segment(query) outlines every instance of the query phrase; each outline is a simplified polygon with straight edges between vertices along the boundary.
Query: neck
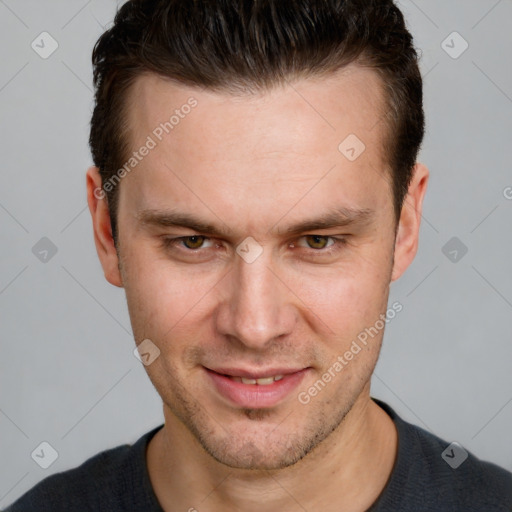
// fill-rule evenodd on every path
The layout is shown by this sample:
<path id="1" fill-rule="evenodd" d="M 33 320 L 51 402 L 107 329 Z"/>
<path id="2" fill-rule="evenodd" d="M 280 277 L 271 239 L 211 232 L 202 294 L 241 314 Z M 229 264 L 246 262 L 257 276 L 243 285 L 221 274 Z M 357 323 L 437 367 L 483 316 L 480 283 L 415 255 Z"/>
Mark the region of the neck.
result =
<path id="1" fill-rule="evenodd" d="M 293 466 L 278 470 L 241 470 L 228 467 L 216 461 L 207 453 L 179 420 L 165 407 L 165 425 L 153 438 L 149 444 L 147 456 L 150 478 L 157 497 L 166 512 L 184 511 L 217 512 L 228 510 L 283 512 L 302 510 L 314 510 L 356 512 L 367 510 L 375 501 L 385 486 L 392 470 L 396 455 L 397 443 L 397 433 L 391 418 L 370 398 L 368 385 L 338 428 L 310 453 Z"/>

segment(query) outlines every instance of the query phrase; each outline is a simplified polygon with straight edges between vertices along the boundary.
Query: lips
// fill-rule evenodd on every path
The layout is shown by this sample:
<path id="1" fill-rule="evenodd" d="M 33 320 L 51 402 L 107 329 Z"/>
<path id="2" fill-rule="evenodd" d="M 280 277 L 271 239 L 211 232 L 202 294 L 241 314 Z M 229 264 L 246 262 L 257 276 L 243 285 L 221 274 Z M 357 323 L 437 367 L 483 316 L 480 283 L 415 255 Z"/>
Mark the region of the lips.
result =
<path id="1" fill-rule="evenodd" d="M 309 368 L 290 369 L 286 368 L 270 368 L 264 371 L 254 371 L 232 368 L 217 368 L 213 370 L 205 367 L 206 375 L 214 385 L 215 392 L 231 405 L 247 408 L 266 408 L 276 406 L 288 396 L 300 383 Z"/>

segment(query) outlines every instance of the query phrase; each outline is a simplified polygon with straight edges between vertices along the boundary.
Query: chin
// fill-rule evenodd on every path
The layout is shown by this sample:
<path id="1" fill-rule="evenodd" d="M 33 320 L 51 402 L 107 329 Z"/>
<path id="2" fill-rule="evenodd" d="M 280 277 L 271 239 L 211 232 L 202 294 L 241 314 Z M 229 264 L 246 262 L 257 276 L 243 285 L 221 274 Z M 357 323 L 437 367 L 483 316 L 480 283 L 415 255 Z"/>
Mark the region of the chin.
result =
<path id="1" fill-rule="evenodd" d="M 324 429 L 299 432 L 297 428 L 286 430 L 284 424 L 271 424 L 258 430 L 262 425 L 245 428 L 239 425 L 235 430 L 218 432 L 216 436 L 203 436 L 198 431 L 196 436 L 205 451 L 216 461 L 226 466 L 234 469 L 267 471 L 287 468 L 296 464 L 313 450 L 330 433 Z"/>
<path id="2" fill-rule="evenodd" d="M 306 453 L 299 454 L 289 449 L 270 453 L 267 447 L 263 453 L 253 442 L 248 442 L 238 450 L 234 451 L 231 449 L 225 451 L 218 449 L 211 450 L 204 446 L 205 450 L 218 462 L 230 468 L 237 469 L 259 471 L 280 470 L 292 466 L 305 456 Z"/>

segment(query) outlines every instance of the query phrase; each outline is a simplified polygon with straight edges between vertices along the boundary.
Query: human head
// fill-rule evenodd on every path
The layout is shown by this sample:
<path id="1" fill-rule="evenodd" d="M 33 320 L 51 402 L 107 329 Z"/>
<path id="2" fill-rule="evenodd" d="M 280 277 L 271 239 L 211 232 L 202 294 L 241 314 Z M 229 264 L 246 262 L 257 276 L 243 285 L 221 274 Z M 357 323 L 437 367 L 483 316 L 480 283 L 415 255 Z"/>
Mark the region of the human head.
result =
<path id="1" fill-rule="evenodd" d="M 163 400 L 166 425 L 181 445 L 205 449 L 194 454 L 202 460 L 207 452 L 218 462 L 240 468 L 285 468 L 302 459 L 339 427 L 348 414 L 359 419 L 368 406 L 369 382 L 380 351 L 390 280 L 398 278 L 413 259 L 417 246 L 422 201 L 428 175 L 417 163 L 397 225 L 392 179 L 382 179 L 389 166 L 383 152 L 386 147 L 386 94 L 381 75 L 368 66 L 354 61 L 334 71 L 312 74 L 301 71 L 263 88 L 238 81 L 229 87 L 197 85 L 147 70 L 135 78 L 126 95 L 125 143 L 129 151 L 141 146 L 150 132 L 179 105 L 196 105 L 169 136 L 162 139 L 118 187 L 118 247 L 113 243 L 107 204 L 92 192 L 103 183 L 97 166 L 88 171 L 88 198 L 94 224 L 96 246 L 108 281 L 125 289 L 134 336 L 137 343 L 149 338 L 161 354 L 145 369 Z M 219 377 L 225 386 L 237 381 L 225 376 L 262 378 L 285 375 L 271 386 L 290 392 L 277 403 L 247 401 L 248 388 L 241 389 L 242 399 L 234 402 L 216 387 Z M 306 404 L 290 394 L 291 386 L 311 387 L 350 349 L 358 354 L 317 397 Z M 347 134 L 359 134 L 367 148 L 353 161 L 337 149 Z M 350 344 L 367 330 L 376 334 L 364 347 Z M 247 262 L 242 253 L 249 251 L 247 237 L 256 241 L 256 258 Z M 140 24 L 150 23 L 149 3 L 147 19 L 138 18 Z"/>
<path id="2" fill-rule="evenodd" d="M 328 75 L 354 62 L 370 67 L 380 76 L 386 99 L 381 121 L 385 129 L 382 146 L 391 176 L 395 214 L 398 219 L 424 133 L 424 116 L 422 102 L 422 81 L 413 44 L 402 14 L 392 0 L 258 0 L 253 2 L 220 0 L 189 1 L 185 0 L 130 0 L 121 7 L 116 16 L 114 25 L 100 37 L 93 52 L 94 80 L 96 91 L 96 102 L 91 122 L 90 145 L 95 166 L 99 167 L 104 186 L 128 160 L 130 127 L 127 122 L 127 96 L 136 78 L 147 72 L 152 72 L 184 84 L 220 91 L 239 93 L 268 89 L 300 77 Z M 117 203 L 119 188 L 116 180 L 111 188 L 105 190 L 110 212 L 113 238 L 117 241 Z"/>

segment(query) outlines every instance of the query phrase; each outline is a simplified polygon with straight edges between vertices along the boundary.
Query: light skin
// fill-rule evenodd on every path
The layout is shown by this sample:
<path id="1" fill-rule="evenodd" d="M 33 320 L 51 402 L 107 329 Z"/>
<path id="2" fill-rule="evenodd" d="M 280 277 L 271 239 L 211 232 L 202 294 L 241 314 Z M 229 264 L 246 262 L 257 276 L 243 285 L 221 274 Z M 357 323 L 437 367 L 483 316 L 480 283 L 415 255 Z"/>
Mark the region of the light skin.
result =
<path id="1" fill-rule="evenodd" d="M 386 312 L 390 283 L 401 276 L 417 252 L 422 203 L 428 180 L 428 169 L 418 162 L 397 226 L 389 177 L 382 150 L 384 104 L 381 84 L 373 71 L 349 65 L 344 71 L 321 79 L 304 78 L 270 91 L 241 95 L 190 88 L 148 74 L 136 79 L 129 102 L 130 141 L 134 149 L 140 147 L 155 128 L 192 96 L 199 104 L 120 182 L 118 215 L 118 251 L 113 243 L 106 201 L 94 195 L 102 180 L 94 166 L 87 173 L 88 198 L 97 250 L 108 282 L 125 288 L 135 341 L 150 339 L 162 353 L 145 369 L 164 402 L 165 425 L 150 442 L 146 459 L 152 484 L 163 510 L 213 512 L 228 510 L 283 512 L 310 510 L 358 512 L 366 510 L 379 497 L 392 471 L 397 449 L 397 432 L 389 416 L 370 398 L 370 379 L 380 351 L 383 329 L 306 405 L 298 401 L 298 394 L 314 385 L 360 334 Z M 272 406 L 243 407 L 227 399 L 213 384 L 207 369 L 246 369 L 265 377 L 269 369 L 303 370 L 298 386 Z M 367 149 L 352 163 L 337 148 L 350 133 L 363 141 Z M 249 264 L 235 250 L 250 235 L 264 251 Z M 205 224 L 194 228 L 161 222 L 163 212 L 187 215 Z M 329 227 L 317 220 L 336 211 L 345 215 Z M 170 246 L 164 246 L 163 238 L 194 237 Z"/>

